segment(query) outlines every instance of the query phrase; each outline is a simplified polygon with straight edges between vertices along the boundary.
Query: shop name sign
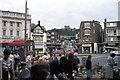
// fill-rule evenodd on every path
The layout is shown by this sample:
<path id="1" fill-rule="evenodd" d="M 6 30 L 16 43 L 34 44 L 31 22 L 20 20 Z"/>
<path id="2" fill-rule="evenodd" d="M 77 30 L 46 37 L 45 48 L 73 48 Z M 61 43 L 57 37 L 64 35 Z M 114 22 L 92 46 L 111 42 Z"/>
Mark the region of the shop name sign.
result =
<path id="1" fill-rule="evenodd" d="M 92 45 L 90 44 L 82 44 L 83 47 L 88 47 L 86 46 L 90 47 Z"/>

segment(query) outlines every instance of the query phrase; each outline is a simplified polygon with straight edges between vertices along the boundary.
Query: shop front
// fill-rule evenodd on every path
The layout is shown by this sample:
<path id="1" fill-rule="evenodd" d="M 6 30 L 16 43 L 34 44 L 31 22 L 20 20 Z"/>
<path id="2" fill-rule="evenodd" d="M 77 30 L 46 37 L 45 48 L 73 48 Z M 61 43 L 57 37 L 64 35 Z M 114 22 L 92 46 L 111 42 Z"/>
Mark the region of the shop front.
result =
<path id="1" fill-rule="evenodd" d="M 92 51 L 92 43 L 82 43 L 82 53 L 87 54 L 92 53 L 93 49 Z"/>

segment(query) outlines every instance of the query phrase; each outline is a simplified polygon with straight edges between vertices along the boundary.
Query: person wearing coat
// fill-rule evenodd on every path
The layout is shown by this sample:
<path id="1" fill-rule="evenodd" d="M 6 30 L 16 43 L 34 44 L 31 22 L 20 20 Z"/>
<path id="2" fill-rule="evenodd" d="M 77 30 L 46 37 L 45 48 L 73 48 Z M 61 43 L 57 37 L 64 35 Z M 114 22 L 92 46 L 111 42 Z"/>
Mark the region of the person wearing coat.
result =
<path id="1" fill-rule="evenodd" d="M 106 78 L 109 80 L 112 80 L 113 78 L 113 66 L 116 66 L 117 65 L 114 60 L 114 57 L 117 55 L 113 53 L 111 54 L 110 55 L 107 59 L 106 74 Z"/>
<path id="2" fill-rule="evenodd" d="M 89 55 L 86 61 L 86 66 L 87 76 L 87 80 L 91 80 L 93 74 L 92 71 L 92 61 L 91 60 L 92 56 L 90 55 Z"/>
<path id="3" fill-rule="evenodd" d="M 11 51 L 9 49 L 5 49 L 4 52 L 4 58 L 2 60 L 2 72 L 3 76 L 2 74 L 2 80 L 15 80 L 14 67 L 13 59 L 12 61 L 10 58 Z"/>

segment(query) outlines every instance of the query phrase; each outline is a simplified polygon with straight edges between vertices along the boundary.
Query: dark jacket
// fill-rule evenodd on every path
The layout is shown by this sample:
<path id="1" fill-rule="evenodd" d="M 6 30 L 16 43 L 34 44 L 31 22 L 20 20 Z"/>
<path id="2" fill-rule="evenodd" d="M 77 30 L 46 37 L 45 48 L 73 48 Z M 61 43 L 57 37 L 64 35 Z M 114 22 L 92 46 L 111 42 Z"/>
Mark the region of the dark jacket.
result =
<path id="1" fill-rule="evenodd" d="M 58 60 L 54 60 L 50 62 L 50 72 L 53 76 L 53 74 L 58 74 L 59 72 L 59 61 Z"/>
<path id="2" fill-rule="evenodd" d="M 61 59 L 63 58 L 59 59 L 61 60 L 54 60 L 50 62 L 50 72 L 52 75 L 55 74 L 61 73 L 65 72 L 66 74 L 66 69 L 68 68 L 66 63 L 68 62 Z"/>
<path id="3" fill-rule="evenodd" d="M 91 70 L 92 68 L 92 64 L 91 60 L 86 60 L 86 68 L 87 70 Z"/>

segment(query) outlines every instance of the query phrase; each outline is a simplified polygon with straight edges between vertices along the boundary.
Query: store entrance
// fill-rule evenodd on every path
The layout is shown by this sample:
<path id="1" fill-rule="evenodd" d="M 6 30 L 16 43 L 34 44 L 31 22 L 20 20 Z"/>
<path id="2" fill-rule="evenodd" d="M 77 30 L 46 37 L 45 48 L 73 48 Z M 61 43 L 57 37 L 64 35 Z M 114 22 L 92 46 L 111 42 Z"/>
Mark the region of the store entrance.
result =
<path id="1" fill-rule="evenodd" d="M 90 47 L 83 47 L 83 53 L 88 54 L 90 53 Z"/>

